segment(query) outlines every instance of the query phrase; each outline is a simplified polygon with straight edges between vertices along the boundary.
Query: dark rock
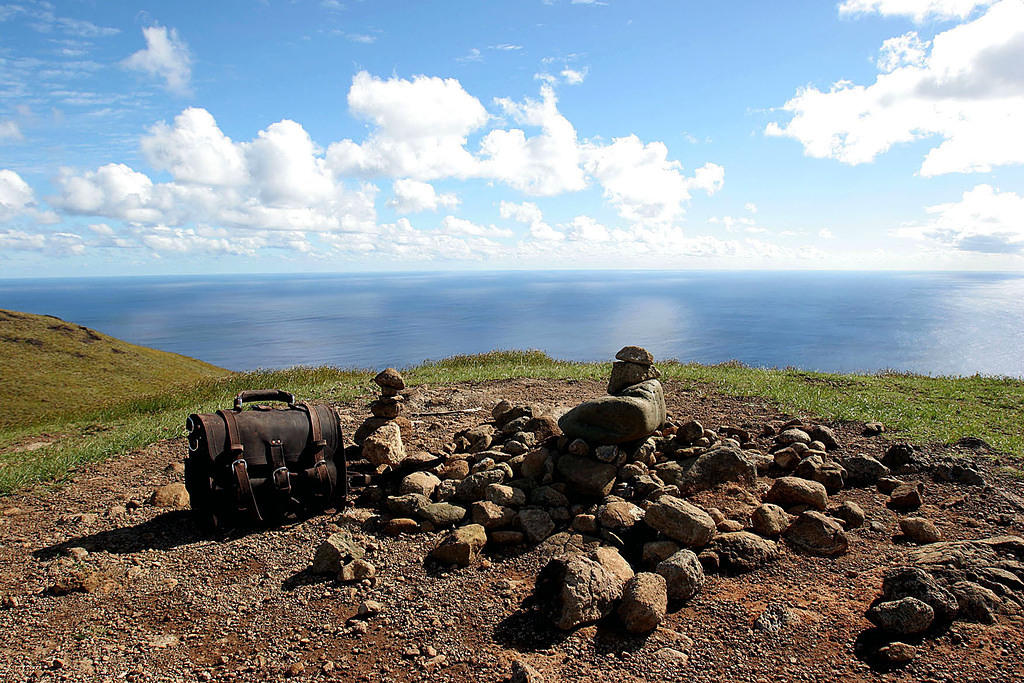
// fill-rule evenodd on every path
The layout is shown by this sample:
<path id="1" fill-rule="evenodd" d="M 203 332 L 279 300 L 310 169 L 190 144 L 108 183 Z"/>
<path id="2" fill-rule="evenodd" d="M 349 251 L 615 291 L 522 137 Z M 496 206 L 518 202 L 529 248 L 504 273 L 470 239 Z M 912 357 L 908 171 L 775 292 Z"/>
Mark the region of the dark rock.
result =
<path id="1" fill-rule="evenodd" d="M 840 523 L 819 512 L 813 511 L 804 511 L 787 529 L 783 535 L 787 542 L 797 549 L 817 555 L 830 556 L 840 555 L 846 552 L 848 548 L 848 540 Z"/>
<path id="2" fill-rule="evenodd" d="M 764 565 L 774 561 L 778 558 L 778 550 L 776 544 L 757 535 L 746 531 L 737 531 L 717 535 L 707 549 L 718 554 L 721 567 L 733 573 L 742 573 L 752 571 Z"/>
<path id="3" fill-rule="evenodd" d="M 704 429 L 700 422 L 694 420 L 690 420 L 679 426 L 677 433 L 677 439 L 684 443 L 689 443 L 701 438 L 704 434 Z"/>
<path id="4" fill-rule="evenodd" d="M 866 517 L 862 508 L 857 504 L 851 501 L 845 501 L 840 505 L 830 508 L 829 513 L 831 516 L 841 520 L 844 526 L 847 530 L 860 527 L 864 522 Z"/>
<path id="5" fill-rule="evenodd" d="M 842 459 L 841 464 L 847 472 L 846 481 L 848 485 L 860 487 L 875 485 L 881 477 L 888 476 L 890 469 L 871 456 L 859 454 Z"/>
<path id="6" fill-rule="evenodd" d="M 820 510 L 826 510 L 828 503 L 828 492 L 822 484 L 796 477 L 781 477 L 774 482 L 764 498 L 765 502 L 775 503 L 784 507 L 800 505 L 807 505 Z"/>
<path id="7" fill-rule="evenodd" d="M 518 516 L 519 525 L 528 540 L 532 543 L 539 543 L 547 538 L 556 527 L 549 513 L 543 510 L 537 509 L 524 509 L 519 511 Z"/>
<path id="8" fill-rule="evenodd" d="M 466 509 L 449 503 L 441 502 L 427 505 L 417 511 L 421 518 L 431 523 L 435 527 L 439 528 L 456 524 L 466 517 Z"/>
<path id="9" fill-rule="evenodd" d="M 883 579 L 882 601 L 894 601 L 909 597 L 915 598 L 931 607 L 938 622 L 947 623 L 955 618 L 958 608 L 957 600 L 949 591 L 939 585 L 931 574 L 917 567 L 906 567 L 888 572 Z M 934 544 L 925 547 L 932 548 L 941 544 Z"/>
<path id="10" fill-rule="evenodd" d="M 885 427 L 883 423 L 879 422 L 869 422 L 864 425 L 863 435 L 868 436 L 876 436 L 885 432 Z"/>
<path id="11" fill-rule="evenodd" d="M 614 395 L 626 388 L 648 380 L 658 379 L 661 375 L 660 371 L 653 365 L 646 365 L 623 361 L 618 361 L 613 364 L 607 389 L 608 393 Z"/>
<path id="12" fill-rule="evenodd" d="M 661 496 L 657 501 L 649 505 L 644 520 L 648 526 L 685 545 L 693 547 L 700 547 L 705 545 L 711 540 L 716 528 L 712 518 L 703 510 L 681 499 L 670 496 Z"/>
<path id="13" fill-rule="evenodd" d="M 360 559 L 364 556 L 365 549 L 356 542 L 348 531 L 343 530 L 332 534 L 317 548 L 310 570 L 314 574 L 328 574 L 335 575 L 339 573 L 343 566 L 352 561 Z"/>
<path id="14" fill-rule="evenodd" d="M 480 500 L 484 497 L 485 490 L 489 484 L 496 483 L 500 484 L 504 482 L 506 478 L 506 472 L 500 469 L 491 469 L 471 474 L 460 481 L 457 486 L 455 496 L 458 500 L 469 502 Z"/>
<path id="15" fill-rule="evenodd" d="M 594 497 L 604 497 L 612 490 L 617 474 L 617 465 L 599 462 L 589 457 L 582 457 L 566 453 L 559 456 L 556 465 L 556 470 L 572 489 L 580 495 Z"/>
<path id="16" fill-rule="evenodd" d="M 726 482 L 738 482 L 749 486 L 753 485 L 757 477 L 757 466 L 737 447 L 717 447 L 700 456 L 687 471 L 680 482 L 676 482 L 683 490 L 695 492 L 710 489 Z"/>
<path id="17" fill-rule="evenodd" d="M 373 378 L 374 382 L 383 388 L 388 388 L 398 390 L 404 389 L 406 385 L 402 376 L 398 371 L 393 368 L 386 368 Z"/>
<path id="18" fill-rule="evenodd" d="M 618 614 L 628 632 L 635 633 L 646 633 L 655 629 L 665 617 L 667 609 L 667 583 L 664 577 L 659 574 L 643 572 L 636 575 L 625 584 L 621 602 L 618 609 Z"/>
<path id="19" fill-rule="evenodd" d="M 833 430 L 825 425 L 814 425 L 806 431 L 812 440 L 821 442 L 827 450 L 839 449 L 840 445 Z"/>
<path id="20" fill-rule="evenodd" d="M 886 631 L 901 635 L 909 635 L 922 633 L 930 628 L 935 619 L 935 614 L 932 608 L 924 602 L 913 597 L 906 597 L 896 600 L 877 603 L 867 611 L 866 616 L 872 623 Z"/>
<path id="21" fill-rule="evenodd" d="M 527 663 L 517 660 L 512 660 L 509 683 L 545 683 L 544 677 L 533 667 Z"/>
<path id="22" fill-rule="evenodd" d="M 883 476 L 878 479 L 876 486 L 878 491 L 886 495 L 890 494 L 903 483 L 903 481 L 893 477 L 887 476 Z"/>
<path id="23" fill-rule="evenodd" d="M 615 356 L 615 360 L 623 361 L 645 365 L 651 365 L 655 362 L 652 354 L 644 348 L 637 346 L 626 346 L 619 350 Z"/>
<path id="24" fill-rule="evenodd" d="M 910 482 L 899 485 L 890 495 L 890 498 L 887 504 L 890 508 L 898 510 L 911 510 L 916 509 L 922 505 L 923 501 L 923 485 L 919 482 Z"/>
<path id="25" fill-rule="evenodd" d="M 535 594 L 542 609 L 555 625 L 562 630 L 569 630 L 584 624 L 596 621 L 610 614 L 623 592 L 625 582 L 595 559 L 582 553 L 552 559 L 543 567 L 536 581 Z"/>
<path id="26" fill-rule="evenodd" d="M 646 438 L 662 425 L 666 418 L 666 413 L 663 390 L 658 380 L 649 380 L 625 389 L 619 396 L 608 396 L 585 402 L 575 407 L 560 418 L 558 423 L 564 434 L 571 438 L 581 438 L 592 444 L 617 444 Z"/>
<path id="27" fill-rule="evenodd" d="M 702 589 L 705 581 L 705 575 L 701 563 L 692 551 L 683 549 L 657 564 L 656 572 L 666 580 L 668 597 L 674 600 L 685 601 L 690 599 Z"/>
<path id="28" fill-rule="evenodd" d="M 808 444 L 812 440 L 809 434 L 802 430 L 794 427 L 782 431 L 776 438 L 776 442 L 781 445 L 786 446 L 796 443 Z"/>
<path id="29" fill-rule="evenodd" d="M 894 472 L 919 460 L 912 446 L 908 444 L 897 443 L 890 446 L 886 451 L 882 459 L 882 463 L 888 467 Z"/>

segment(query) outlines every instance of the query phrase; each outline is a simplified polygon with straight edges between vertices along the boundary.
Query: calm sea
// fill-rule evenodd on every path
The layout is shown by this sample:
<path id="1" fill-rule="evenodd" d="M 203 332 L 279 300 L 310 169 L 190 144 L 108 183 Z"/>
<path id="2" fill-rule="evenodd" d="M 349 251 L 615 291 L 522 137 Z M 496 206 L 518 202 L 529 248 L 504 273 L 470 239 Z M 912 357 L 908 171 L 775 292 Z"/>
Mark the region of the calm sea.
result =
<path id="1" fill-rule="evenodd" d="M 326 364 L 359 368 L 400 367 L 451 355 L 514 348 L 539 348 L 555 357 L 582 361 L 607 360 L 624 344 L 644 345 L 658 357 L 712 363 L 735 359 L 750 365 L 833 371 L 905 370 L 929 374 L 987 374 L 1024 376 L 1024 274 L 791 272 L 557 272 L 302 275 L 0 280 L 0 308 L 55 315 L 135 343 L 188 355 L 231 369 L 275 368 L 301 364 Z"/>

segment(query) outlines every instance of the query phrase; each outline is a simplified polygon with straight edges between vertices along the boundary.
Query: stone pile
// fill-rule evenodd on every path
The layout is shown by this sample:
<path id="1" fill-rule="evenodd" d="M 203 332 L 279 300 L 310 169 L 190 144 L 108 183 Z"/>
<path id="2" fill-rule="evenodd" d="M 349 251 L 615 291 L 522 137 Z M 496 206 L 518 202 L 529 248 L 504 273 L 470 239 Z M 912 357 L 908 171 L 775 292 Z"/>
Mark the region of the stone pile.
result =
<path id="1" fill-rule="evenodd" d="M 895 479 L 893 473 L 914 472 L 916 453 L 907 446 L 895 445 L 882 461 L 860 454 L 845 454 L 837 436 L 829 427 L 796 419 L 755 430 L 749 425 L 707 428 L 695 419 L 675 420 L 667 414 L 663 388 L 652 355 L 640 347 L 626 347 L 617 353 L 606 395 L 580 404 L 557 418 L 540 406 L 498 402 L 487 422 L 457 433 L 437 465 L 367 489 L 364 494 L 388 509 L 381 521 L 385 531 L 395 534 L 448 529 L 429 557 L 442 565 L 465 566 L 477 560 L 484 549 L 540 543 L 549 562 L 536 580 L 536 601 L 559 628 L 569 629 L 616 613 L 630 632 L 644 632 L 656 628 L 669 606 L 692 599 L 704 586 L 706 572 L 739 573 L 753 571 L 779 558 L 781 542 L 798 552 L 832 557 L 850 551 L 847 531 L 866 522 L 864 512 L 853 502 L 834 503 L 830 496 L 849 486 L 875 486 L 889 495 L 892 509 L 907 510 L 920 506 L 926 490 L 921 482 Z M 909 517 L 901 525 L 907 538 L 923 544 L 938 536 L 927 520 Z M 686 496 L 719 487 L 728 499 L 721 510 L 694 505 Z M 393 420 L 401 405 L 390 403 L 375 412 L 374 420 Z M 405 384 L 385 371 L 377 381 L 390 392 Z M 396 462 L 380 457 L 381 465 Z"/>
<path id="2" fill-rule="evenodd" d="M 381 395 L 369 405 L 373 417 L 366 419 L 353 436 L 356 443 L 362 446 L 362 455 L 371 463 L 379 468 L 396 467 L 405 459 L 406 453 L 402 440 L 400 423 L 403 406 L 403 398 L 400 392 L 406 385 L 400 373 L 392 368 L 387 368 L 379 373 L 373 380 L 381 389 Z"/>

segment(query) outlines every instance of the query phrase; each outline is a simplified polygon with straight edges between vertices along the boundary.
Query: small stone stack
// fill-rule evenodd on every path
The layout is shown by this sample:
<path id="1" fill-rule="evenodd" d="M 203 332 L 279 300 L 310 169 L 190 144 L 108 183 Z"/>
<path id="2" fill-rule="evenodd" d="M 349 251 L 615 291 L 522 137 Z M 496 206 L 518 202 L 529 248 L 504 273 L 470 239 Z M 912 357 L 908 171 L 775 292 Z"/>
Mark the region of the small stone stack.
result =
<path id="1" fill-rule="evenodd" d="M 373 416 L 365 421 L 356 432 L 355 441 L 362 444 L 362 453 L 365 458 L 378 467 L 396 467 L 405 459 L 406 455 L 401 436 L 401 430 L 397 420 L 401 416 L 403 399 L 400 392 L 406 385 L 400 373 L 393 368 L 385 368 L 373 380 L 381 389 L 381 396 L 369 405 Z"/>
<path id="2" fill-rule="evenodd" d="M 654 365 L 654 359 L 652 354 L 644 348 L 637 346 L 626 346 L 615 355 L 616 361 L 613 365 L 607 389 L 609 394 L 615 395 L 625 388 L 645 381 L 659 378 L 661 374 Z"/>

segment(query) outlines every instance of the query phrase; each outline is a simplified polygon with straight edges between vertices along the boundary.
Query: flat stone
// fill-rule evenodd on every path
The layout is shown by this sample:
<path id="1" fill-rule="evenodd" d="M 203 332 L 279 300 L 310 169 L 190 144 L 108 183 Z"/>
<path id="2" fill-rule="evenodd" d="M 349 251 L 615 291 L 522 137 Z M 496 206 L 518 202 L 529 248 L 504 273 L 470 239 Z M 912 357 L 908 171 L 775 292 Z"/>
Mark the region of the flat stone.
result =
<path id="1" fill-rule="evenodd" d="M 618 361 L 613 364 L 607 388 L 608 393 L 613 395 L 628 387 L 644 381 L 658 379 L 661 375 L 660 371 L 653 365 L 646 365 L 623 361 Z"/>
<path id="2" fill-rule="evenodd" d="M 708 513 L 684 500 L 670 496 L 661 496 L 656 502 L 649 505 L 644 521 L 647 525 L 668 537 L 684 545 L 694 547 L 702 547 L 710 541 L 716 529 L 716 525 Z"/>
<path id="3" fill-rule="evenodd" d="M 665 422 L 666 414 L 663 389 L 659 380 L 649 380 L 630 387 L 616 396 L 607 396 L 582 403 L 566 413 L 557 422 L 565 435 L 571 438 L 580 438 L 592 444 L 617 444 L 647 438 Z"/>
<path id="4" fill-rule="evenodd" d="M 782 477 L 775 480 L 764 498 L 765 502 L 775 503 L 783 507 L 802 505 L 807 505 L 820 510 L 826 510 L 828 502 L 828 493 L 824 486 L 820 483 L 796 477 Z"/>
<path id="5" fill-rule="evenodd" d="M 804 511 L 787 529 L 783 535 L 786 541 L 798 549 L 817 555 L 830 556 L 840 555 L 846 552 L 848 548 L 848 540 L 841 524 L 837 521 L 819 512 L 813 511 Z"/>
<path id="6" fill-rule="evenodd" d="M 623 361 L 645 365 L 652 365 L 654 362 L 654 356 L 647 350 L 638 346 L 625 346 L 616 353 L 615 360 Z"/>

